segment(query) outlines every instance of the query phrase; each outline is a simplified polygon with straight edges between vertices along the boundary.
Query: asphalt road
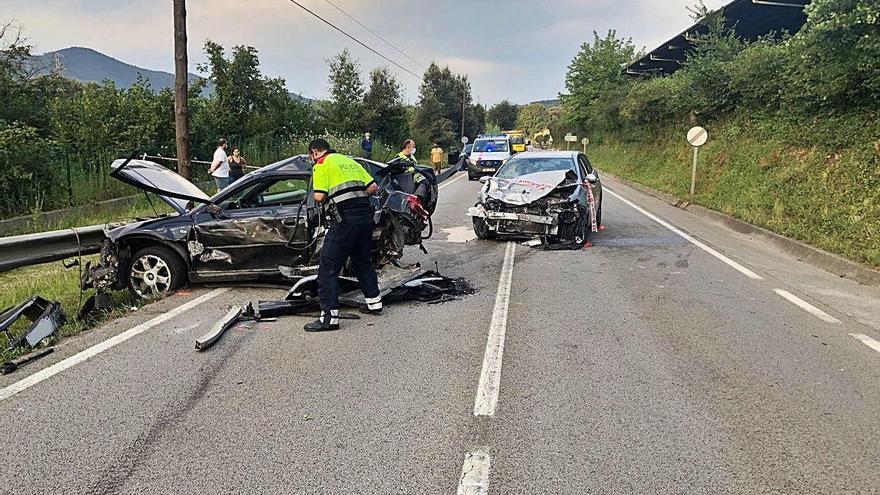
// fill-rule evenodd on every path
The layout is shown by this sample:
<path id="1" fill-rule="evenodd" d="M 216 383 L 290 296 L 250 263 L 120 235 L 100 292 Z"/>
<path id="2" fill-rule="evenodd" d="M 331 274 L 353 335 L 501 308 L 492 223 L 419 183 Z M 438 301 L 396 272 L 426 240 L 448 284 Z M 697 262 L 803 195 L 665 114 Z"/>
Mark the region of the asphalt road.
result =
<path id="1" fill-rule="evenodd" d="M 593 237 L 594 247 L 581 251 L 545 252 L 503 242 L 474 240 L 464 209 L 472 204 L 479 185 L 461 178 L 444 186 L 428 256 L 410 250 L 408 258 L 470 280 L 480 292 L 442 305 L 413 304 L 388 307 L 384 316 L 344 322 L 342 331 L 314 335 L 302 332 L 306 317 L 235 326 L 208 352 L 195 353 L 192 343 L 234 303 L 283 297 L 283 292 L 265 289 L 193 290 L 163 300 L 65 343 L 41 365 L 67 368 L 40 381 L 39 368 L 22 370 L 0 380 L 0 423 L 4 432 L 0 493 L 354 493 L 377 494 L 746 493 L 880 493 L 880 350 L 867 345 L 880 339 L 880 290 L 856 285 L 800 262 L 755 241 L 606 179 L 605 187 L 695 239 L 699 246 L 609 193 L 602 211 L 607 230 Z M 100 350 L 87 360 L 63 361 L 89 348 Z M 801 307 L 779 294 L 795 295 Z"/>

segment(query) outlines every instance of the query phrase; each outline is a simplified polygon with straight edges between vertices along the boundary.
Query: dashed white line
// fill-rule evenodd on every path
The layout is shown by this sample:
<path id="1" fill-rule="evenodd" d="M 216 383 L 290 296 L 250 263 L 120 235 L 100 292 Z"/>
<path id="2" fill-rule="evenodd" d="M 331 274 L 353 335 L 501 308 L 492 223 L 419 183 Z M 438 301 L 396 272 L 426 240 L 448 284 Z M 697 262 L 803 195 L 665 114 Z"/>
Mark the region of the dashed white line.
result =
<path id="1" fill-rule="evenodd" d="M 607 192 L 639 212 L 708 253 L 748 277 L 755 280 L 762 280 L 763 278 L 757 274 L 703 243 L 694 238 L 671 224 L 647 211 L 626 199 L 608 188 L 603 188 L 603 192 Z"/>
<path id="2" fill-rule="evenodd" d="M 457 495 L 486 495 L 488 491 L 490 463 L 491 461 L 489 453 L 484 450 L 476 450 L 465 454 L 465 458 L 463 463 L 457 491 Z"/>
<path id="3" fill-rule="evenodd" d="M 860 341 L 869 347 L 878 352 L 880 352 L 880 343 L 872 338 L 862 334 L 848 334 L 852 337 Z"/>
<path id="4" fill-rule="evenodd" d="M 486 345 L 483 364 L 474 405 L 474 416 L 490 416 L 494 415 L 499 393 L 506 327 L 516 246 L 515 242 L 508 242 L 503 263 L 497 291 L 496 299 Z"/>
<path id="5" fill-rule="evenodd" d="M 230 290 L 223 288 L 216 289 L 179 306 L 163 314 L 101 342 L 78 353 L 33 374 L 0 390 L 0 401 L 4 400 L 63 371 L 91 358 L 154 327 L 171 319 Z"/>
<path id="6" fill-rule="evenodd" d="M 782 289 L 773 289 L 777 294 L 799 307 L 810 313 L 820 319 L 829 323 L 840 324 L 840 320 L 839 320 L 792 294 Z"/>

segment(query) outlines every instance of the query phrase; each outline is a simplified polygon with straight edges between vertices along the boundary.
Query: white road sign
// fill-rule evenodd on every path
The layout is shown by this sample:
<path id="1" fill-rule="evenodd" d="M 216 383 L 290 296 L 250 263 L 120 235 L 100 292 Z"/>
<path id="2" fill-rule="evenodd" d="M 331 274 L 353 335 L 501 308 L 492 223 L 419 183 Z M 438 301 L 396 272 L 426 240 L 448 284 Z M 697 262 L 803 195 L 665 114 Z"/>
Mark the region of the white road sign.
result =
<path id="1" fill-rule="evenodd" d="M 576 142 L 578 141 L 578 137 L 575 135 L 566 135 L 564 139 L 565 139 L 566 142 Z"/>
<path id="2" fill-rule="evenodd" d="M 585 137 L 585 138 L 582 139 L 581 142 L 584 146 L 587 146 L 589 143 L 589 139 Z"/>
<path id="3" fill-rule="evenodd" d="M 703 145 L 707 142 L 708 136 L 708 132 L 702 127 L 698 126 L 690 129 L 687 134 L 687 140 L 691 145 L 695 147 L 699 147 Z"/>

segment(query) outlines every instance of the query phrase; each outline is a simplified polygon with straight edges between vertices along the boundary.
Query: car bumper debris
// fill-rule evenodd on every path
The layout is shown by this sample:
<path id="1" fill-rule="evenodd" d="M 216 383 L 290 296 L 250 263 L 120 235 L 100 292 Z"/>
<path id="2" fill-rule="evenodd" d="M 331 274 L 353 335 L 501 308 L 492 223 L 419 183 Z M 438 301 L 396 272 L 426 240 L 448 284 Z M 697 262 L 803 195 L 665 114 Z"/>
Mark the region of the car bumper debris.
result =
<path id="1" fill-rule="evenodd" d="M 33 296 L 28 300 L 15 307 L 9 309 L 0 314 L 0 331 L 6 334 L 9 350 L 27 345 L 32 348 L 38 345 L 41 341 L 55 333 L 60 326 L 66 322 L 66 316 L 59 302 L 51 302 L 41 296 Z M 33 322 L 19 338 L 14 338 L 12 334 L 12 326 L 23 317 Z"/>

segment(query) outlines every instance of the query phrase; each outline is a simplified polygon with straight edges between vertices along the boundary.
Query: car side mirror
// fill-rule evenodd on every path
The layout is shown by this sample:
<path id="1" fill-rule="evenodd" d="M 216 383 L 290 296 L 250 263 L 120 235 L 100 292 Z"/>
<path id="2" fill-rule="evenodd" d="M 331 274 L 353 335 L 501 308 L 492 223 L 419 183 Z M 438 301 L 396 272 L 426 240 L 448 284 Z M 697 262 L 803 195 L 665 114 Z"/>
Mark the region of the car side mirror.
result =
<path id="1" fill-rule="evenodd" d="M 483 176 L 479 178 L 479 182 L 483 184 L 485 184 L 489 181 L 490 177 L 491 176 Z"/>
<path id="2" fill-rule="evenodd" d="M 226 217 L 224 211 L 218 205 L 214 204 L 210 204 L 206 210 L 211 216 L 218 219 L 222 219 Z"/>
<path id="3" fill-rule="evenodd" d="M 592 183 L 596 183 L 598 180 L 598 176 L 594 173 L 588 173 L 586 177 L 587 182 Z"/>

